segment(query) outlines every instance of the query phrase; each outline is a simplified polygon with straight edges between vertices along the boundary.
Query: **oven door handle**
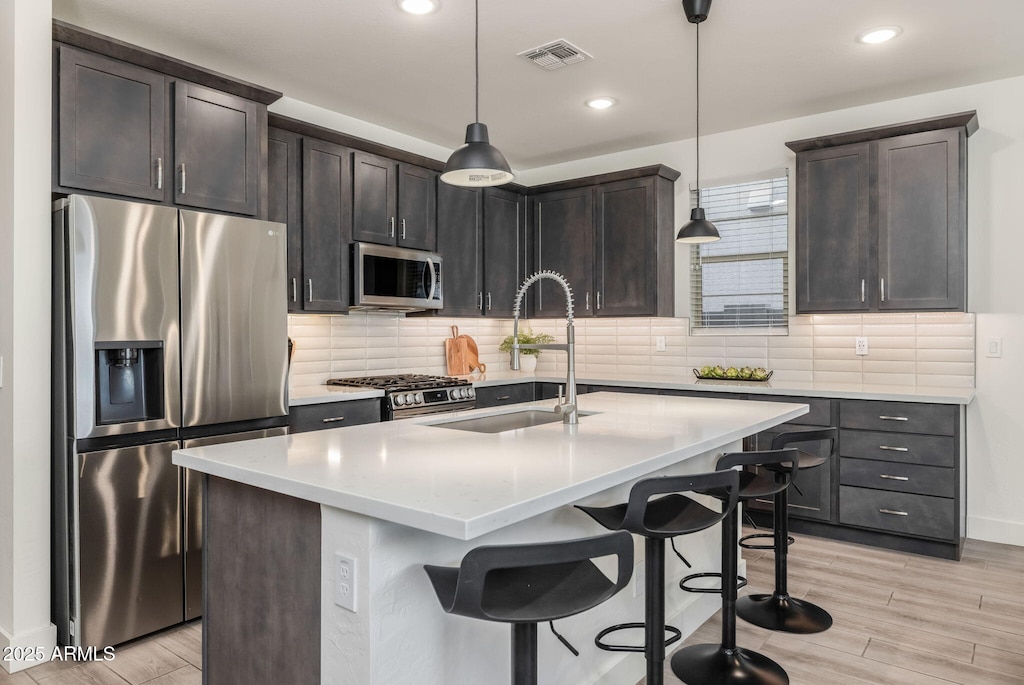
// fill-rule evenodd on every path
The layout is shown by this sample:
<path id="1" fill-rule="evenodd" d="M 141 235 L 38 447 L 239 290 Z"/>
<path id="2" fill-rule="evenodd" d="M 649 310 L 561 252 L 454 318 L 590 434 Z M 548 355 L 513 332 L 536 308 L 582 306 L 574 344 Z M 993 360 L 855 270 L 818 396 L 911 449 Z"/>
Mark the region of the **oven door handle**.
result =
<path id="1" fill-rule="evenodd" d="M 430 286 L 427 298 L 428 301 L 433 301 L 436 289 L 436 271 L 434 263 L 431 258 L 427 257 L 426 259 L 426 263 L 429 270 L 430 278 Z"/>

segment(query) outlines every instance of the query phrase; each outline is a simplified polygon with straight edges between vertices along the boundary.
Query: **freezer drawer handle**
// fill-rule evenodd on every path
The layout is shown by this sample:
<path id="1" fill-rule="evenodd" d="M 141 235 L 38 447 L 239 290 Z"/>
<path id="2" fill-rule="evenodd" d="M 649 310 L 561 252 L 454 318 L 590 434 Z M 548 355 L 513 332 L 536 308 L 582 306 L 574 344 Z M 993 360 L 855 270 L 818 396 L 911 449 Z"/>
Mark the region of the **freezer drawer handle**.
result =
<path id="1" fill-rule="evenodd" d="M 326 424 L 344 421 L 346 417 L 342 416 L 340 417 L 326 418 L 322 419 L 322 423 Z"/>
<path id="2" fill-rule="evenodd" d="M 909 448 L 905 447 L 897 447 L 893 446 L 881 445 L 878 449 L 886 451 L 905 452 L 909 452 Z"/>
<path id="3" fill-rule="evenodd" d="M 899 481 L 903 481 L 905 482 L 910 480 L 909 477 L 888 475 L 886 474 L 880 474 L 880 478 L 890 480 Z"/>
<path id="4" fill-rule="evenodd" d="M 883 514 L 898 516 L 906 516 L 910 515 L 907 512 L 891 510 L 882 508 L 884 509 L 879 509 L 879 512 Z"/>
<path id="5" fill-rule="evenodd" d="M 880 414 L 879 419 L 883 420 L 898 421 L 909 421 L 908 417 L 907 417 L 881 415 Z"/>

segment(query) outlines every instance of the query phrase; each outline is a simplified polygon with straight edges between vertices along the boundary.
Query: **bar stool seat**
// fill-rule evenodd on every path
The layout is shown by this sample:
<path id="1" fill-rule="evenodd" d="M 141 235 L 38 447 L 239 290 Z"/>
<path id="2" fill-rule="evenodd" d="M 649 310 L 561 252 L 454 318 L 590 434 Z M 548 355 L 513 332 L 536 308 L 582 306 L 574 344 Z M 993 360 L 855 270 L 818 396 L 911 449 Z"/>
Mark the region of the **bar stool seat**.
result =
<path id="1" fill-rule="evenodd" d="M 424 567 L 444 612 L 475 619 L 512 624 L 512 685 L 537 685 L 537 624 L 581 613 L 604 602 L 625 587 L 632 575 L 633 545 L 631 536 L 624 531 L 589 538 L 545 543 L 478 547 L 467 553 L 458 568 L 428 565 Z M 617 575 L 613 582 L 591 560 L 609 556 L 617 557 Z"/>
<path id="2" fill-rule="evenodd" d="M 740 473 L 733 471 L 719 471 L 714 473 L 652 478 L 639 481 L 631 488 L 628 502 L 606 507 L 576 506 L 604 527 L 613 530 L 628 531 L 645 538 L 645 621 L 612 625 L 600 631 L 594 641 L 599 648 L 609 651 L 644 652 L 647 668 L 647 685 L 663 685 L 665 648 L 681 639 L 681 630 L 665 624 L 664 565 L 665 540 L 707 529 L 723 520 L 736 504 Z M 642 646 L 613 644 L 603 641 L 607 635 L 626 629 L 644 629 L 644 642 Z M 684 492 L 710 495 L 723 501 L 721 513 L 685 496 Z"/>

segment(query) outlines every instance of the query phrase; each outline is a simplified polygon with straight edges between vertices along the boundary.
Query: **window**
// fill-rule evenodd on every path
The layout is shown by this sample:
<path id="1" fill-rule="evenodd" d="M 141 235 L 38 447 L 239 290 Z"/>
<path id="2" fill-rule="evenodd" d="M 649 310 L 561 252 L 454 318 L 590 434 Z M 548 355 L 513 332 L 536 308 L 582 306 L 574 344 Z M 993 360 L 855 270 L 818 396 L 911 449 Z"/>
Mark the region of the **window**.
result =
<path id="1" fill-rule="evenodd" d="M 715 224 L 721 236 L 719 241 L 691 246 L 691 330 L 710 329 L 727 332 L 721 329 L 751 329 L 762 334 L 770 333 L 773 329 L 786 331 L 788 320 L 788 173 L 781 170 L 767 179 L 700 189 L 691 193 L 691 200 L 696 203 L 698 191 L 708 219 Z"/>

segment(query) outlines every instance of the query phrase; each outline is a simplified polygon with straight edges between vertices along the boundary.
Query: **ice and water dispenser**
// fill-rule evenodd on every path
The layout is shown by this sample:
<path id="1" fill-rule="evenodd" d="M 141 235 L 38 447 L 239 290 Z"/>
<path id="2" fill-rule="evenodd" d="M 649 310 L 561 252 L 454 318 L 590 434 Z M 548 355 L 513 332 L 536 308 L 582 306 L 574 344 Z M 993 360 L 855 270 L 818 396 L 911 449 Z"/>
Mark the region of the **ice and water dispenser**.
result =
<path id="1" fill-rule="evenodd" d="M 163 384 L 164 349 L 162 341 L 99 343 L 95 344 L 96 412 L 96 425 L 105 425 L 162 419 L 165 415 Z"/>

